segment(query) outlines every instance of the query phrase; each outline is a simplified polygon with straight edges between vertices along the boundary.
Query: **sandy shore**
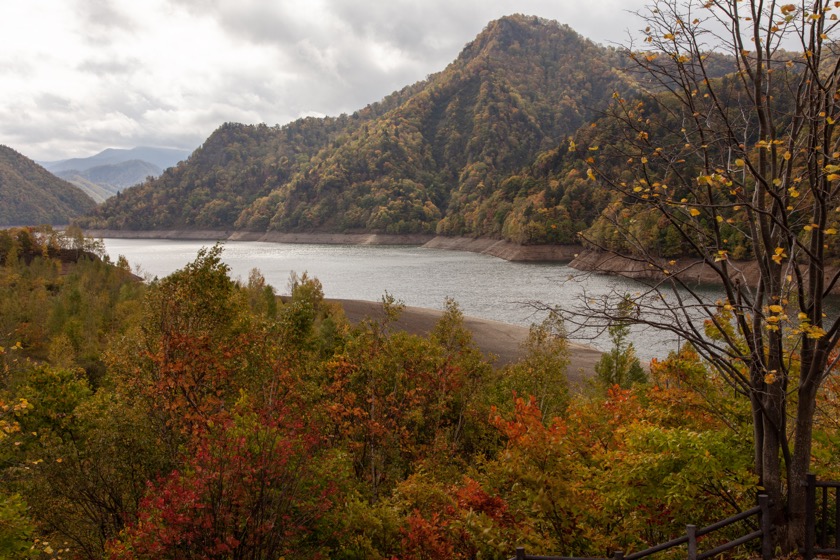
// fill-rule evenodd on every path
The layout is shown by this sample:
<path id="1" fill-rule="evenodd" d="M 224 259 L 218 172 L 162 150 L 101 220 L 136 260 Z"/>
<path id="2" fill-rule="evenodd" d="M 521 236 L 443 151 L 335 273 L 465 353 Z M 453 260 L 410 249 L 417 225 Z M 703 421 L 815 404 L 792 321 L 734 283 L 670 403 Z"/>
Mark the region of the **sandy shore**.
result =
<path id="1" fill-rule="evenodd" d="M 496 356 L 495 365 L 502 366 L 518 361 L 524 354 L 521 345 L 528 335 L 528 328 L 489 320 L 465 317 L 465 326 L 471 331 L 475 343 L 484 354 Z M 591 347 L 578 344 L 570 344 L 570 364 L 568 370 L 568 377 L 571 385 L 580 385 L 584 379 L 591 377 L 594 371 L 594 366 L 600 358 L 601 352 Z M 441 311 L 406 306 L 395 325 L 408 333 L 423 335 L 427 334 L 442 315 Z M 353 300 L 333 300 L 341 304 L 348 319 L 354 323 L 366 318 L 377 319 L 382 317 L 381 303 Z"/>

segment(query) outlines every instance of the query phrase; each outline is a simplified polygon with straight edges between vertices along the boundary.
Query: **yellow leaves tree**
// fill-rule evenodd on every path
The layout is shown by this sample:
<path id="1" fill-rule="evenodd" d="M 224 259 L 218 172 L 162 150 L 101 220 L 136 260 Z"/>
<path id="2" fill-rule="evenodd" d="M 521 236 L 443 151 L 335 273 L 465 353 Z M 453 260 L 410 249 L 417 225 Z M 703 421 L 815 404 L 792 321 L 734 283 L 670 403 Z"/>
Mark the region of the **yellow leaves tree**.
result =
<path id="1" fill-rule="evenodd" d="M 616 102 L 610 118 L 626 131 L 624 142 L 604 146 L 587 161 L 594 177 L 615 192 L 632 215 L 654 210 L 679 234 L 686 253 L 712 272 L 723 286 L 725 302 L 708 301 L 688 280 L 690 270 L 675 270 L 619 220 L 612 220 L 614 230 L 633 251 L 633 255 L 659 274 L 649 290 L 633 297 L 638 322 L 669 331 L 688 342 L 751 404 L 755 471 L 774 503 L 779 545 L 793 551 L 804 536 L 805 497 L 802 483 L 809 468 L 816 396 L 830 373 L 831 357 L 840 342 L 840 318 L 826 318 L 826 299 L 840 279 L 826 272 L 831 243 L 836 235 L 836 210 L 840 205 L 840 135 L 836 128 L 840 113 L 840 59 L 836 46 L 839 35 L 836 3 L 819 0 L 784 5 L 756 1 L 713 0 L 699 4 L 686 0 L 653 0 L 651 8 L 641 14 L 647 25 L 640 47 L 631 44 L 627 54 L 636 62 L 645 98 L 640 104 Z M 722 78 L 713 77 L 709 47 L 713 44 L 731 54 L 735 72 Z M 735 237 L 745 242 L 746 253 L 756 261 L 754 276 L 732 258 Z M 606 322 L 617 318 L 617 299 L 612 304 L 590 305 L 584 311 Z M 635 177 L 610 172 L 618 162 L 647 162 L 630 168 Z M 792 44 L 802 45 L 799 54 L 783 50 Z M 674 289 L 677 299 L 665 300 L 663 292 Z M 584 233 L 589 242 L 598 246 L 598 239 Z"/>

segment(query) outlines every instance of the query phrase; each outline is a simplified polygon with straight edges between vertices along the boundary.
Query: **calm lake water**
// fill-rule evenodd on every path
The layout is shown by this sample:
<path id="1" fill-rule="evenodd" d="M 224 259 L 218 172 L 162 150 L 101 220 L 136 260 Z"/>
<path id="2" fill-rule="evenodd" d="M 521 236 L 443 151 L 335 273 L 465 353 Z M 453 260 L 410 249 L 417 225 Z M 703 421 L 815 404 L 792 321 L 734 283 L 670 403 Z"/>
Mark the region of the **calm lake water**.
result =
<path id="1" fill-rule="evenodd" d="M 320 280 L 326 297 L 378 301 L 387 293 L 409 306 L 442 309 L 447 298 L 456 300 L 465 315 L 525 326 L 541 321 L 546 314 L 536 311 L 530 302 L 538 302 L 558 306 L 573 305 L 584 294 L 597 295 L 613 292 L 626 293 L 641 290 L 640 284 L 619 277 L 581 273 L 561 263 L 517 263 L 474 253 L 405 246 L 379 246 L 288 244 L 253 242 L 225 242 L 222 260 L 231 268 L 232 277 L 246 280 L 252 268 L 258 269 L 279 294 L 288 294 L 289 274 L 306 272 Z M 121 239 L 104 239 L 105 248 L 113 261 L 123 254 L 142 277 L 165 276 L 191 262 L 201 248 L 213 246 L 211 242 L 189 241 Z M 677 346 L 677 340 L 670 335 L 648 330 L 636 329 L 631 336 L 641 358 L 662 357 Z M 605 334 L 592 340 L 589 335 L 572 339 L 603 349 L 610 347 Z"/>

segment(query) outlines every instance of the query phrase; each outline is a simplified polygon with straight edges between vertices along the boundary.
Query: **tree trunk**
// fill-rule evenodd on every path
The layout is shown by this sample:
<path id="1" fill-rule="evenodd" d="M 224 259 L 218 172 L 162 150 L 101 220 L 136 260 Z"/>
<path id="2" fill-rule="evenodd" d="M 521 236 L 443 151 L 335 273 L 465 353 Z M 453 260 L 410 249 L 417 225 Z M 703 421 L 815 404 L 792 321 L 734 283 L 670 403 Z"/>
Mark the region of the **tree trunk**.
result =
<path id="1" fill-rule="evenodd" d="M 788 517 L 786 541 L 783 550 L 794 551 L 800 546 L 804 545 L 806 526 L 806 477 L 810 468 L 813 426 L 815 410 L 816 384 L 806 381 L 800 388 L 797 409 L 796 424 L 794 430 L 794 448 L 789 468 L 788 489 Z"/>
<path id="2" fill-rule="evenodd" d="M 763 420 L 763 439 L 761 443 L 762 460 L 761 475 L 759 479 L 759 485 L 771 500 L 771 517 L 778 545 L 785 547 L 782 539 L 787 533 L 787 520 L 784 495 L 782 485 L 782 478 L 779 458 L 780 450 L 780 441 L 778 431 L 765 413 Z M 760 442 L 756 442 L 757 447 Z"/>

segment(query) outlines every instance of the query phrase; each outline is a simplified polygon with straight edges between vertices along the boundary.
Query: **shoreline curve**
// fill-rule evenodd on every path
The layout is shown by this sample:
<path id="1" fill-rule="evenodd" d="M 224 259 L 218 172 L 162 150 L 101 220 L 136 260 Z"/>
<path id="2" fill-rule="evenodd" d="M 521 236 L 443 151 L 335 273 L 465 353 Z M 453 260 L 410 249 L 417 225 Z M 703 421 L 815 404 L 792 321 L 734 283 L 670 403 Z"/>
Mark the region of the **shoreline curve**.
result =
<path id="1" fill-rule="evenodd" d="M 579 245 L 522 245 L 500 239 L 440 236 L 428 234 L 335 233 L 301 233 L 255 232 L 223 230 L 100 230 L 84 230 L 87 236 L 99 238 L 154 239 L 215 241 L 250 241 L 283 243 L 354 245 L 410 245 L 436 249 L 464 251 L 488 255 L 514 262 L 569 262 L 576 258 L 582 249 Z"/>
<path id="2" fill-rule="evenodd" d="M 516 362 L 526 355 L 521 344 L 527 339 L 529 328 L 486 319 L 464 316 L 464 325 L 472 334 L 474 342 L 485 356 L 492 355 L 496 357 L 494 364 L 498 368 Z M 602 356 L 602 352 L 590 346 L 568 341 L 569 363 L 567 370 L 567 377 L 571 388 L 581 387 L 586 380 L 593 377 L 595 365 Z M 426 336 L 443 315 L 443 311 L 417 307 L 405 306 L 395 323 L 395 327 L 411 334 Z M 366 318 L 375 320 L 383 317 L 382 303 L 359 300 L 333 299 L 326 300 L 340 304 L 349 322 L 356 323 Z"/>
<path id="3" fill-rule="evenodd" d="M 457 250 L 485 254 L 510 261 L 529 262 L 570 262 L 582 248 L 572 245 L 556 245 L 524 246 L 501 240 L 482 238 L 448 237 L 424 235 L 356 234 L 294 233 L 290 234 L 201 230 L 166 230 L 144 231 L 110 230 L 86 230 L 85 235 L 96 238 L 157 239 L 210 241 L 253 241 L 286 243 L 364 245 L 410 245 L 447 250 Z M 484 355 L 496 357 L 495 365 L 499 367 L 516 362 L 525 355 L 521 344 L 527 339 L 529 328 L 491 320 L 464 316 L 465 327 L 472 333 L 474 342 Z M 579 387 L 594 374 L 594 367 L 603 353 L 591 346 L 569 342 L 569 363 L 567 375 L 571 387 Z M 427 335 L 444 312 L 437 310 L 406 306 L 394 325 L 412 334 Z M 359 300 L 327 299 L 340 304 L 350 322 L 354 323 L 366 318 L 376 319 L 382 315 L 381 303 Z"/>

